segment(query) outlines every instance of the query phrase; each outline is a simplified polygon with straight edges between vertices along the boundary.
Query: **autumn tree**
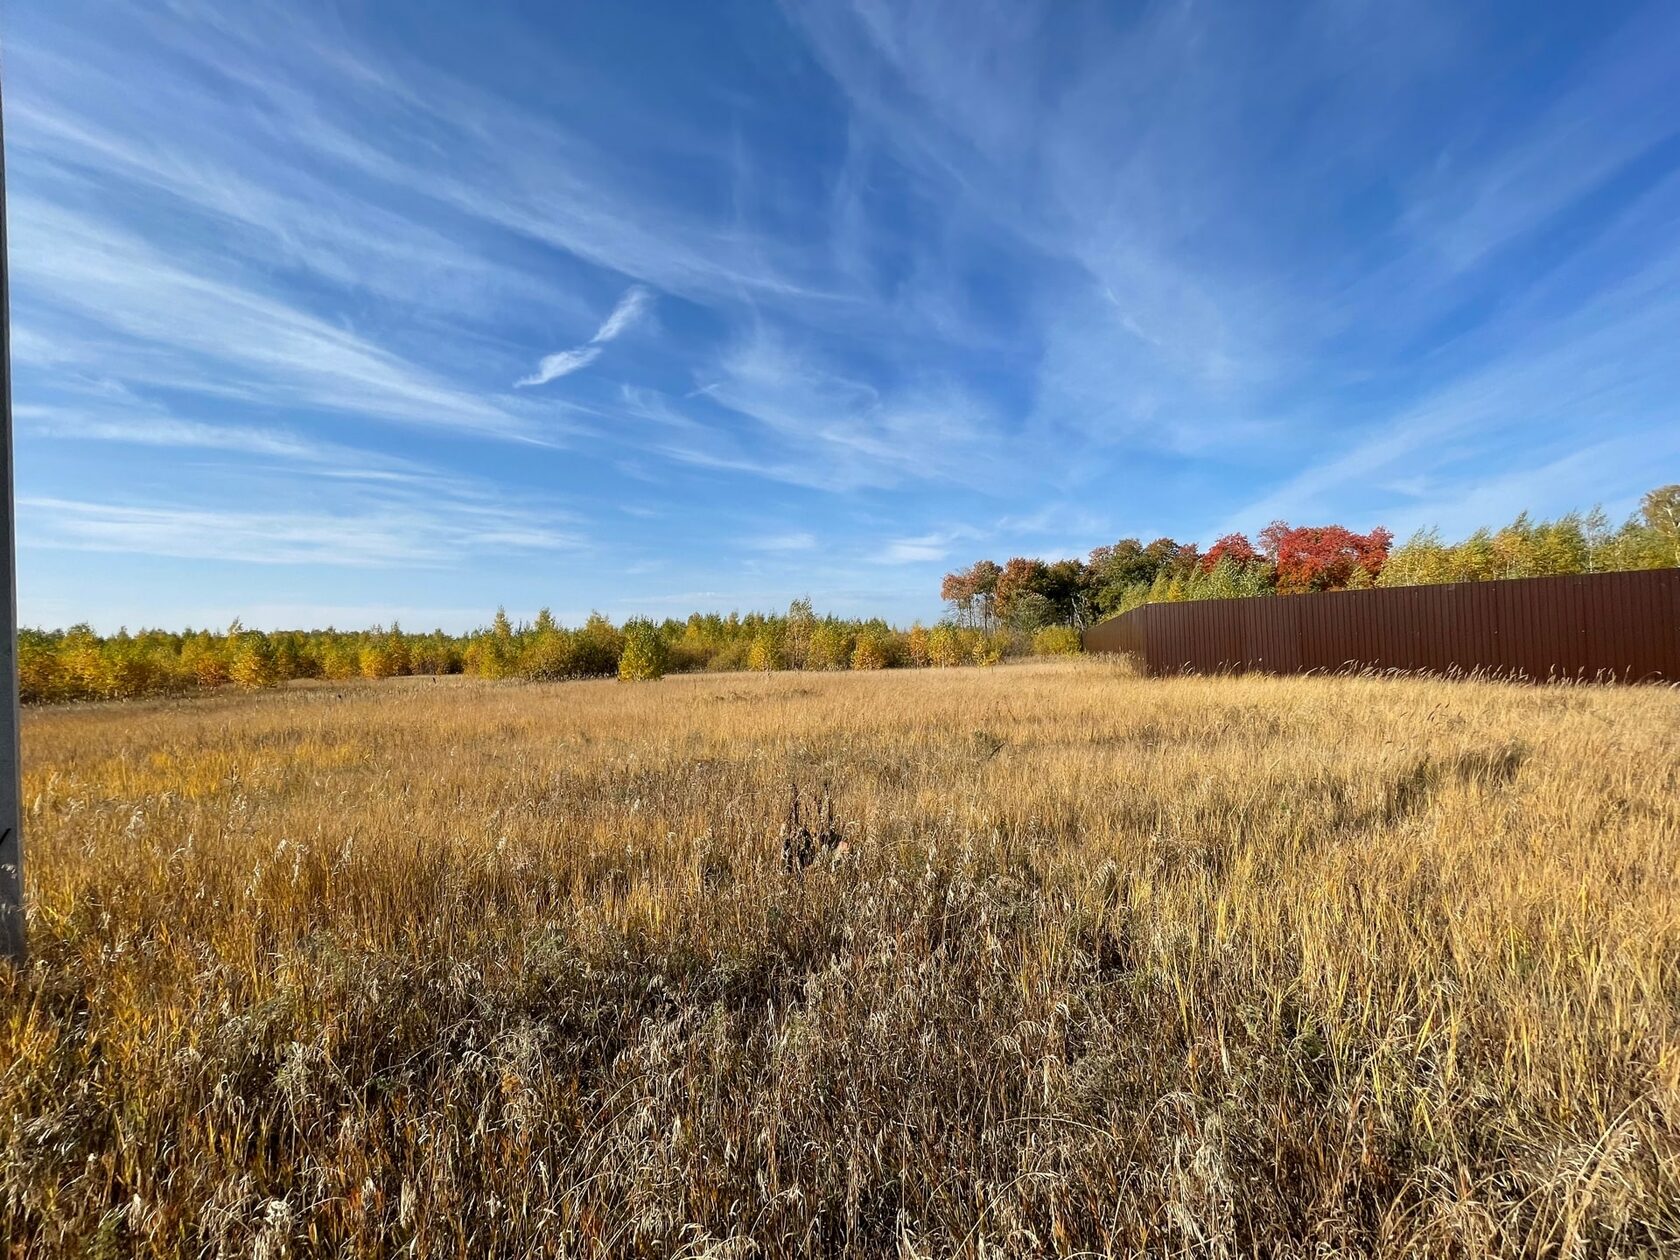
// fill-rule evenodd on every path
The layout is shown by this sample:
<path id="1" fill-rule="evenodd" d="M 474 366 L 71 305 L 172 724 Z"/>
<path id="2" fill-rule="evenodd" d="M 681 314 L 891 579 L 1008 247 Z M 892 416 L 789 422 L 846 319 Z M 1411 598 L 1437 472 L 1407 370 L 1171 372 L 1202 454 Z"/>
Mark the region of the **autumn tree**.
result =
<path id="1" fill-rule="evenodd" d="M 1641 514 L 1646 525 L 1655 535 L 1666 555 L 1666 564 L 1680 567 L 1680 484 L 1671 484 L 1649 491 L 1642 499 Z"/>
<path id="2" fill-rule="evenodd" d="M 1369 580 L 1378 578 L 1386 561 L 1393 534 L 1380 526 L 1361 536 L 1339 525 L 1294 527 L 1277 520 L 1260 533 L 1260 541 L 1265 556 L 1275 568 L 1280 593 L 1298 593 L 1346 588 L 1355 568 L 1363 569 Z"/>
<path id="3" fill-rule="evenodd" d="M 1378 579 L 1378 586 L 1393 587 L 1427 584 L 1450 581 L 1451 549 L 1442 543 L 1438 529 L 1419 529 L 1400 547 L 1394 550 Z"/>
<path id="4" fill-rule="evenodd" d="M 973 616 L 975 594 L 969 569 L 962 569 L 947 573 L 942 580 L 940 596 L 942 600 L 950 605 L 955 616 L 960 622 L 967 623 Z"/>
<path id="5" fill-rule="evenodd" d="M 1083 651 L 1082 643 L 1078 631 L 1070 626 L 1058 625 L 1042 628 L 1033 636 L 1032 647 L 1034 655 L 1077 655 Z"/>
<path id="6" fill-rule="evenodd" d="M 332 681 L 341 681 L 360 676 L 359 647 L 345 638 L 336 638 L 321 649 L 320 658 L 322 676 Z"/>
<path id="7" fill-rule="evenodd" d="M 912 626 L 906 637 L 906 652 L 910 665 L 917 667 L 925 667 L 931 665 L 930 638 L 929 631 L 917 621 Z"/>
<path id="8" fill-rule="evenodd" d="M 359 670 L 362 677 L 376 680 L 395 676 L 399 671 L 395 657 L 388 649 L 387 635 L 383 628 L 376 626 L 360 647 L 358 654 Z"/>
<path id="9" fill-rule="evenodd" d="M 811 640 L 819 623 L 809 597 L 791 601 L 786 618 L 783 639 L 784 651 L 788 667 L 794 669 L 807 669 Z"/>
<path id="10" fill-rule="evenodd" d="M 1233 565 L 1242 566 L 1264 561 L 1264 557 L 1250 542 L 1246 536 L 1240 533 L 1233 533 L 1221 536 L 1200 559 L 1203 572 L 1211 572 L 1220 559 L 1228 559 Z"/>
<path id="11" fill-rule="evenodd" d="M 930 663 L 933 667 L 942 668 L 956 666 L 963 662 L 965 652 L 961 636 L 955 627 L 943 623 L 930 630 L 928 637 L 928 648 Z"/>
<path id="12" fill-rule="evenodd" d="M 1002 661 L 1009 645 L 1009 637 L 1006 633 L 996 632 L 991 633 L 982 632 L 973 635 L 970 650 L 970 656 L 974 664 L 986 667 L 994 666 Z"/>
<path id="13" fill-rule="evenodd" d="M 1421 530 L 1392 552 L 1377 581 L 1385 587 L 1443 582 L 1459 582 L 1646 569 L 1680 563 L 1680 535 L 1665 532 L 1680 513 L 1680 487 L 1668 486 L 1647 493 L 1640 513 L 1615 529 L 1600 507 L 1585 514 L 1569 513 L 1554 520 L 1535 520 L 1525 512 L 1497 530 L 1483 526 L 1454 545 L 1443 542 L 1437 529 Z"/>
<path id="14" fill-rule="evenodd" d="M 188 635 L 181 652 L 182 664 L 197 686 L 207 688 L 222 685 L 229 681 L 228 662 L 208 630 Z M 73 653 L 66 659 L 72 675 L 76 672 L 79 653 Z M 87 627 L 73 627 L 69 636 L 73 641 L 78 631 Z M 240 623 L 236 620 L 230 628 L 230 634 L 236 633 Z"/>
<path id="15" fill-rule="evenodd" d="M 18 666 L 20 699 L 25 704 L 47 702 L 71 697 L 66 687 L 60 654 L 60 639 L 47 632 L 20 627 L 18 639 Z"/>
<path id="16" fill-rule="evenodd" d="M 651 621 L 644 618 L 634 618 L 627 621 L 619 638 L 621 643 L 617 664 L 617 674 L 621 681 L 635 682 L 658 680 L 664 676 L 667 666 L 667 650 L 665 640 Z"/>
<path id="17" fill-rule="evenodd" d="M 1003 570 L 994 562 L 981 559 L 965 570 L 959 570 L 946 575 L 942 584 L 941 597 L 952 605 L 960 623 L 990 627 L 994 620 L 996 587 Z"/>
<path id="18" fill-rule="evenodd" d="M 884 622 L 870 622 L 858 632 L 851 656 L 851 668 L 855 670 L 881 670 L 896 664 L 898 656 L 898 642 Z"/>
<path id="19" fill-rule="evenodd" d="M 236 685 L 249 691 L 276 686 L 282 679 L 274 647 L 268 636 L 260 632 L 242 631 L 236 635 L 230 635 L 230 679 Z"/>
<path id="20" fill-rule="evenodd" d="M 567 677 L 576 672 L 577 663 L 573 637 L 560 627 L 547 608 L 542 608 L 535 622 L 519 647 L 517 672 L 524 677 L 545 680 L 555 680 Z"/>
<path id="21" fill-rule="evenodd" d="M 785 669 L 787 665 L 785 656 L 773 636 L 766 630 L 760 630 L 752 640 L 748 652 L 746 664 L 748 669 L 755 672 L 769 672 Z"/>
<path id="22" fill-rule="evenodd" d="M 841 625 L 830 618 L 819 623 L 812 635 L 808 652 L 807 668 L 814 670 L 842 670 L 850 667 L 852 647 L 851 637 Z"/>
<path id="23" fill-rule="evenodd" d="M 996 578 L 993 589 L 993 606 L 996 617 L 1005 624 L 1015 624 L 1017 614 L 1028 597 L 1037 596 L 1041 604 L 1046 602 L 1043 595 L 1049 572 L 1048 566 L 1041 560 L 1013 556 L 1004 566 Z M 1029 630 L 1036 628 L 1042 621 L 1034 620 L 1032 624 L 1021 627 Z"/>

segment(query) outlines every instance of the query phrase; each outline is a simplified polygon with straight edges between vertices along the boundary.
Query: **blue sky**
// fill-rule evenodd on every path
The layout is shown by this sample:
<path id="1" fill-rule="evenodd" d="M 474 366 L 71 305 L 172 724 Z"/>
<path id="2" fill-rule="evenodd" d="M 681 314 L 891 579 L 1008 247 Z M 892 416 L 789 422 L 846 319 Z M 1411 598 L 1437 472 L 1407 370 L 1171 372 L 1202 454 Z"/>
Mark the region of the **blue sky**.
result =
<path id="1" fill-rule="evenodd" d="M 20 604 L 25 623 L 343 625 L 471 628 L 502 603 L 517 616 L 775 608 L 808 593 L 821 608 L 907 619 L 936 615 L 939 574 L 981 555 L 1076 555 L 1127 534 L 1202 540 L 1274 519 L 1447 530 L 1601 503 L 1618 515 L 1680 466 L 1680 5 L 1332 2 L 1283 5 L 910 2 L 519 4 L 12 0 L 3 33 L 13 297 Z"/>

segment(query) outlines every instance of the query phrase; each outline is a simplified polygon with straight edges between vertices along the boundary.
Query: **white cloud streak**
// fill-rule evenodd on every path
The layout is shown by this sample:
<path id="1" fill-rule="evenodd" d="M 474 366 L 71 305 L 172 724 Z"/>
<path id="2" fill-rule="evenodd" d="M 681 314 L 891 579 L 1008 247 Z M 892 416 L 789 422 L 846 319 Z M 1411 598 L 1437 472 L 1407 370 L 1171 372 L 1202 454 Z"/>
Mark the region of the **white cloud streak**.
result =
<path id="1" fill-rule="evenodd" d="M 12 199 L 14 285 L 36 305 L 105 329 L 120 338 L 119 358 L 87 361 L 69 329 L 48 353 L 80 360 L 89 371 L 178 386 L 202 379 L 222 392 L 230 381 L 274 402 L 325 409 L 408 424 L 447 427 L 537 441 L 542 431 L 501 405 L 455 387 L 398 356 L 279 299 L 242 284 L 226 270 L 212 277 L 194 269 L 111 225 L 26 194 Z"/>
<path id="2" fill-rule="evenodd" d="M 817 537 L 809 531 L 795 531 L 748 538 L 740 544 L 747 550 L 769 553 L 793 553 L 813 550 L 817 545 Z"/>
<path id="3" fill-rule="evenodd" d="M 652 302 L 652 295 L 644 286 L 632 286 L 621 297 L 610 314 L 586 344 L 546 356 L 541 360 L 535 373 L 516 382 L 518 388 L 542 385 L 588 366 L 598 359 L 604 346 L 635 325 L 645 314 Z"/>
<path id="4" fill-rule="evenodd" d="M 21 546 L 259 564 L 379 568 L 441 568 L 454 566 L 463 556 L 510 548 L 528 551 L 567 551 L 582 545 L 577 536 L 528 524 L 512 513 L 462 507 L 441 511 L 391 505 L 344 511 L 264 511 L 96 501 L 34 495 L 18 499 Z"/>

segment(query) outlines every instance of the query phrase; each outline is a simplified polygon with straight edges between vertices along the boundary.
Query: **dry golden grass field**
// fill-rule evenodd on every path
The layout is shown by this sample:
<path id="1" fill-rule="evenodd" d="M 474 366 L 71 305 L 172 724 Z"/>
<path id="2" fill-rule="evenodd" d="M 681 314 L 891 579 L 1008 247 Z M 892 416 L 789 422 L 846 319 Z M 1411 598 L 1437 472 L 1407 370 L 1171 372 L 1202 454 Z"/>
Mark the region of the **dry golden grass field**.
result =
<path id="1" fill-rule="evenodd" d="M 32 965 L 0 980 L 0 1234 L 14 1256 L 1639 1255 L 1680 1249 L 1680 692 L 1357 679 L 1139 679 L 1097 660 L 972 670 L 674 677 L 647 685 L 408 680 L 29 712 L 24 733 Z M 827 782 L 845 846 L 788 875 L 778 839 L 792 785 L 819 794 Z"/>

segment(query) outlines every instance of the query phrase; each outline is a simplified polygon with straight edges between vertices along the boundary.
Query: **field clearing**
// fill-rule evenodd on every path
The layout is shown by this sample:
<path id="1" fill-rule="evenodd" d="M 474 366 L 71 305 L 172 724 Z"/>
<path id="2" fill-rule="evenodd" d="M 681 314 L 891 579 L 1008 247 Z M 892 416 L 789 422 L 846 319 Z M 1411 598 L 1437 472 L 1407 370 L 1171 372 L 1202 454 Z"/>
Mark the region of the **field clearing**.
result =
<path id="1" fill-rule="evenodd" d="M 0 980 L 0 1236 L 16 1255 L 604 1255 L 1646 1255 L 1680 1243 L 1680 691 L 1342 678 L 1140 680 L 1114 664 L 1080 658 L 983 669 L 671 677 L 655 684 L 499 684 L 457 679 L 293 686 L 276 693 L 37 710 L 25 714 L 25 814 L 33 964 Z M 778 839 L 793 784 L 812 794 L 829 783 L 848 851 L 787 875 Z"/>

